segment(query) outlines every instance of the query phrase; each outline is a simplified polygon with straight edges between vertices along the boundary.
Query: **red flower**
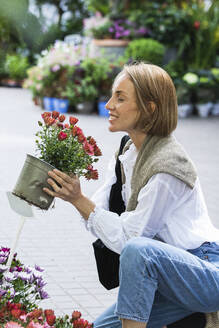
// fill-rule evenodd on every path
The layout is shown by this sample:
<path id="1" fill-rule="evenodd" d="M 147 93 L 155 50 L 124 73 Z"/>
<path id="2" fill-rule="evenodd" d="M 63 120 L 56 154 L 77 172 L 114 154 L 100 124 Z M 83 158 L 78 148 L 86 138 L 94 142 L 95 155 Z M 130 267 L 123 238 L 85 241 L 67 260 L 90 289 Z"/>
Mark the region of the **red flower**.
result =
<path id="1" fill-rule="evenodd" d="M 51 126 L 52 125 L 57 121 L 53 118 L 51 117 L 49 117 L 48 120 L 47 125 Z"/>
<path id="2" fill-rule="evenodd" d="M 81 319 L 80 318 L 76 320 L 73 322 L 73 327 L 76 328 L 87 328 L 89 324 L 89 322 L 87 320 Z"/>
<path id="3" fill-rule="evenodd" d="M 53 326 L 56 320 L 56 316 L 53 314 L 49 315 L 46 316 L 46 320 L 48 324 L 48 325 Z"/>
<path id="4" fill-rule="evenodd" d="M 60 113 L 57 111 L 53 111 L 52 113 L 52 117 L 56 119 L 57 118 L 58 118 Z"/>
<path id="5" fill-rule="evenodd" d="M 54 315 L 54 311 L 50 309 L 48 309 L 44 310 L 44 312 L 45 316 L 52 315 Z"/>
<path id="6" fill-rule="evenodd" d="M 60 131 L 58 135 L 58 139 L 61 141 L 66 139 L 68 137 L 67 133 L 66 133 L 62 131 Z"/>
<path id="7" fill-rule="evenodd" d="M 65 124 L 64 126 L 67 130 L 68 129 L 70 128 L 69 124 Z"/>
<path id="8" fill-rule="evenodd" d="M 81 316 L 81 312 L 77 311 L 73 311 L 72 315 L 72 319 L 75 320 L 79 319 Z"/>
<path id="9" fill-rule="evenodd" d="M 57 126 L 62 129 L 64 129 L 64 125 L 61 123 L 57 123 Z"/>
<path id="10" fill-rule="evenodd" d="M 62 122 L 64 122 L 65 118 L 65 115 L 60 115 L 59 117 L 59 121 Z"/>
<path id="11" fill-rule="evenodd" d="M 97 180 L 98 178 L 98 171 L 93 169 L 93 168 L 89 170 L 88 171 L 85 175 L 85 177 L 87 180 L 94 179 L 92 180 Z"/>
<path id="12" fill-rule="evenodd" d="M 78 134 L 78 142 L 83 143 L 86 139 L 83 133 L 82 132 Z"/>
<path id="13" fill-rule="evenodd" d="M 17 320 L 19 318 L 21 314 L 21 310 L 19 309 L 12 309 L 11 312 L 12 316 L 16 318 Z"/>
<path id="14" fill-rule="evenodd" d="M 35 309 L 30 313 L 30 317 L 33 319 L 36 319 L 40 317 L 41 316 L 43 312 L 42 309 Z"/>
<path id="15" fill-rule="evenodd" d="M 70 116 L 69 121 L 71 125 L 75 125 L 78 121 L 78 119 L 76 117 Z"/>
<path id="16" fill-rule="evenodd" d="M 47 117 L 51 117 L 51 112 L 45 112 L 42 114 L 41 115 L 43 119 Z"/>
<path id="17" fill-rule="evenodd" d="M 86 140 L 83 144 L 83 147 L 86 153 L 89 155 L 93 156 L 94 154 L 94 149 L 92 145 L 90 145 Z"/>
<path id="18" fill-rule="evenodd" d="M 94 147 L 94 155 L 97 156 L 102 156 L 102 153 L 99 147 L 95 144 Z"/>
<path id="19" fill-rule="evenodd" d="M 200 21 L 195 21 L 193 25 L 196 30 L 198 30 L 200 27 Z"/>
<path id="20" fill-rule="evenodd" d="M 88 138 L 89 144 L 94 145 L 96 144 L 96 142 L 94 138 L 92 137 L 90 137 Z"/>

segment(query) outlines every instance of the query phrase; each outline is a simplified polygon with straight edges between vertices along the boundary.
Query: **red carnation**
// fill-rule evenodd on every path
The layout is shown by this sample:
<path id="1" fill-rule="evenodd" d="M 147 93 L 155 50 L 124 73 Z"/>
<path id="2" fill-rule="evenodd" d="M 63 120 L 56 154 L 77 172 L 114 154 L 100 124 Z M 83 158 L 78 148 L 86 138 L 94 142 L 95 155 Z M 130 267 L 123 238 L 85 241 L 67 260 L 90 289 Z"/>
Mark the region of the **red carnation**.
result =
<path id="1" fill-rule="evenodd" d="M 89 155 L 93 156 L 94 154 L 94 150 L 92 145 L 90 145 L 86 140 L 83 144 L 83 147 L 86 153 Z"/>
<path id="2" fill-rule="evenodd" d="M 81 316 L 81 312 L 77 311 L 73 311 L 72 315 L 72 319 L 75 320 L 79 319 Z"/>
<path id="3" fill-rule="evenodd" d="M 94 138 L 93 137 L 89 137 L 88 141 L 89 139 L 89 144 L 94 145 L 96 144 L 96 142 Z"/>
<path id="4" fill-rule="evenodd" d="M 71 125 L 75 125 L 78 121 L 78 119 L 76 117 L 70 116 L 69 121 Z"/>
<path id="5" fill-rule="evenodd" d="M 65 124 L 64 126 L 67 130 L 68 129 L 70 128 L 69 124 Z"/>
<path id="6" fill-rule="evenodd" d="M 66 139 L 68 137 L 67 133 L 66 133 L 62 131 L 60 131 L 58 135 L 58 139 L 61 141 Z"/>
<path id="7" fill-rule="evenodd" d="M 61 123 L 57 123 L 57 126 L 62 129 L 64 129 L 64 125 Z"/>
<path id="8" fill-rule="evenodd" d="M 50 126 L 54 124 L 56 121 L 54 118 L 50 117 L 49 116 L 47 123 L 46 124 Z"/>
<path id="9" fill-rule="evenodd" d="M 51 115 L 51 112 L 45 112 L 42 114 L 41 115 L 43 119 L 47 117 L 51 117 L 52 113 Z"/>
<path id="10" fill-rule="evenodd" d="M 200 27 L 200 21 L 195 21 L 193 25 L 196 30 L 198 30 Z"/>
<path id="11" fill-rule="evenodd" d="M 54 315 L 54 311 L 50 309 L 48 309 L 44 310 L 44 312 L 45 316 L 52 315 Z"/>
<path id="12" fill-rule="evenodd" d="M 83 133 L 79 133 L 79 135 L 77 131 L 78 138 L 78 142 L 83 143 L 86 139 Z"/>
<path id="13" fill-rule="evenodd" d="M 87 180 L 94 179 L 92 180 L 97 180 L 98 178 L 98 171 L 93 169 L 89 170 L 88 171 L 85 175 L 85 177 Z"/>
<path id="14" fill-rule="evenodd" d="M 21 310 L 19 309 L 12 309 L 11 312 L 12 316 L 16 318 L 17 320 L 19 318 L 21 314 Z"/>
<path id="15" fill-rule="evenodd" d="M 59 121 L 62 122 L 64 122 L 65 118 L 65 115 L 60 115 L 59 117 Z"/>
<path id="16" fill-rule="evenodd" d="M 94 155 L 97 156 L 102 156 L 102 153 L 99 147 L 95 144 L 94 147 Z"/>
<path id="17" fill-rule="evenodd" d="M 30 317 L 34 319 L 37 318 L 39 318 L 42 314 L 42 309 L 35 309 L 30 313 Z"/>
<path id="18" fill-rule="evenodd" d="M 75 136 L 77 135 L 77 126 L 74 126 L 72 129 L 72 135 Z"/>
<path id="19" fill-rule="evenodd" d="M 57 118 L 58 118 L 60 113 L 57 111 L 53 111 L 52 113 L 52 117 L 56 119 Z"/>
<path id="20" fill-rule="evenodd" d="M 56 320 L 56 316 L 53 314 L 48 315 L 46 316 L 46 320 L 48 324 L 48 325 L 53 326 Z"/>

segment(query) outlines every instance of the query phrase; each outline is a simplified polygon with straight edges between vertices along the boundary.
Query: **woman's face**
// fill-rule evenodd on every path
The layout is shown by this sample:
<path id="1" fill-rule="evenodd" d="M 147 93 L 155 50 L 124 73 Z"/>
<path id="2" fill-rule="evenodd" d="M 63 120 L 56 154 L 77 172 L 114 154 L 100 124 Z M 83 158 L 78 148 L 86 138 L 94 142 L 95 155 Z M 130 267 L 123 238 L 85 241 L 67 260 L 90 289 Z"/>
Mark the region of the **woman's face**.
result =
<path id="1" fill-rule="evenodd" d="M 130 134 L 134 129 L 134 127 L 139 116 L 139 111 L 137 107 L 135 91 L 133 83 L 131 82 L 125 74 L 123 74 L 114 83 L 112 91 L 112 95 L 108 102 L 107 101 L 106 107 L 109 111 L 109 125 L 110 123 L 109 130 L 112 132 L 120 131 L 124 131 Z"/>

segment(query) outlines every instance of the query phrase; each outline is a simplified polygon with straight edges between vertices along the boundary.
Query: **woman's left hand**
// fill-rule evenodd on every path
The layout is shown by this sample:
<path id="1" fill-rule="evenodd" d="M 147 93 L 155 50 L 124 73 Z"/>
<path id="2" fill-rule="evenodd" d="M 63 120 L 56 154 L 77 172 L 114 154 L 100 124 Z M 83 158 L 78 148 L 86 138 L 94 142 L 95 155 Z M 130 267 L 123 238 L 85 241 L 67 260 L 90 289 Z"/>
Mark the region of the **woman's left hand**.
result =
<path id="1" fill-rule="evenodd" d="M 54 191 L 51 191 L 51 190 L 47 188 L 43 188 L 43 192 L 44 191 L 48 194 L 54 197 L 57 197 L 62 199 L 73 204 L 76 201 L 82 196 L 80 183 L 79 178 L 75 175 L 71 177 L 68 175 L 60 171 L 61 170 L 54 169 L 53 171 L 49 171 L 48 174 L 51 178 L 50 178 L 46 181 L 50 184 Z"/>

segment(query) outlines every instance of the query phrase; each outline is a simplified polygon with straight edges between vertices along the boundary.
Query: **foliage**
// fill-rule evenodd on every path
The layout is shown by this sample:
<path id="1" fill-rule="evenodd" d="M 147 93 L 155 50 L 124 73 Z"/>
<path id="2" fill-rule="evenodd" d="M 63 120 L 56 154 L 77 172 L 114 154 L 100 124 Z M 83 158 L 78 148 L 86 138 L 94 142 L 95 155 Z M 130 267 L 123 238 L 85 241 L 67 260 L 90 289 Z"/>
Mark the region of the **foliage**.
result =
<path id="1" fill-rule="evenodd" d="M 192 7 L 188 6 L 185 7 L 185 11 L 190 20 L 190 30 L 187 31 L 187 40 L 188 38 L 187 47 L 189 50 L 187 58 L 188 65 L 190 69 L 207 69 L 212 67 L 215 63 L 217 53 L 219 49 L 219 13 L 218 0 L 212 2 L 208 9 L 206 9 L 205 4 L 201 2 L 195 3 Z"/>
<path id="2" fill-rule="evenodd" d="M 88 57 L 76 65 L 74 69 L 70 70 L 66 93 L 64 93 L 69 100 L 71 104 L 75 105 L 87 101 L 91 101 L 95 100 L 98 96 L 99 92 L 103 92 L 101 93 L 105 95 L 111 86 L 110 84 L 112 80 L 111 76 L 112 70 L 112 66 L 108 60 L 104 58 L 96 57 L 98 58 L 88 58 Z"/>
<path id="3" fill-rule="evenodd" d="M 151 39 L 138 39 L 140 40 L 135 40 L 130 42 L 125 51 L 125 56 L 127 59 L 138 60 L 143 60 L 157 65 L 161 65 L 162 63 L 163 58 L 165 49 L 163 45 L 159 42 L 155 40 Z"/>
<path id="4" fill-rule="evenodd" d="M 20 328 L 24 327 L 31 328 L 47 328 L 51 327 L 56 328 L 91 328 L 94 326 L 86 320 L 82 319 L 80 311 L 73 311 L 70 318 L 68 315 L 57 317 L 52 309 L 48 309 L 44 310 L 40 308 L 37 308 L 30 312 L 20 303 L 13 303 L 9 302 L 4 306 L 0 308 L 0 313 L 1 315 L 0 320 L 2 328 Z"/>
<path id="5" fill-rule="evenodd" d="M 42 113 L 43 123 L 39 121 L 39 125 L 42 129 L 36 133 L 37 138 L 36 141 L 36 150 L 39 154 L 39 158 L 54 166 L 58 169 L 69 174 L 76 174 L 79 176 L 84 176 L 88 179 L 98 179 L 98 174 L 97 170 L 94 170 L 92 164 L 98 160 L 97 156 L 101 156 L 101 152 L 95 141 L 92 137 L 85 137 L 82 130 L 76 125 L 78 119 L 74 117 L 69 117 L 69 124 L 64 124 L 65 116 L 56 111 L 51 112 L 46 112 Z"/>
<path id="6" fill-rule="evenodd" d="M 16 80 L 22 80 L 26 77 L 26 73 L 27 69 L 29 66 L 28 58 L 23 56 L 14 54 L 15 55 L 10 55 L 8 54 L 6 58 L 5 67 L 6 72 L 8 72 L 9 77 Z"/>
<path id="7" fill-rule="evenodd" d="M 10 253 L 10 249 L 8 248 L 1 247 L 0 252 L 0 297 L 0 307 L 4 307 L 8 302 L 17 303 L 22 303 L 25 308 L 29 311 L 37 307 L 38 301 L 48 298 L 48 295 L 43 288 L 46 284 L 43 280 L 41 272 L 44 271 L 39 266 L 35 266 L 35 268 L 30 267 L 23 264 L 17 259 L 16 254 L 14 254 L 12 263 L 9 272 L 6 264 Z"/>

